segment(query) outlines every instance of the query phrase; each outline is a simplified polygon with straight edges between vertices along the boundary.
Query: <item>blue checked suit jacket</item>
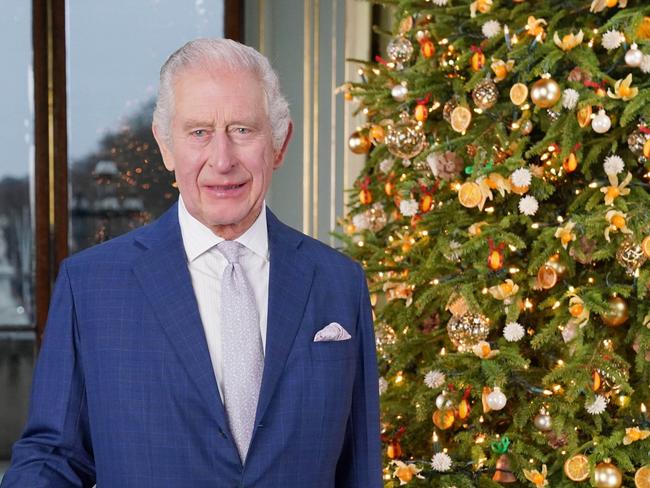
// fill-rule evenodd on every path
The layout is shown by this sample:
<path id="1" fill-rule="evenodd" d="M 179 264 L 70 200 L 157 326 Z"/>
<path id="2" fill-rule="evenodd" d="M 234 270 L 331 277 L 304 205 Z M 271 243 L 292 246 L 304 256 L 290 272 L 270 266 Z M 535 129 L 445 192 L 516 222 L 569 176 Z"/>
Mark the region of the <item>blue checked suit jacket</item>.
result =
<path id="1" fill-rule="evenodd" d="M 345 487 L 372 488 L 381 487 L 378 392 L 374 336 L 367 288 L 361 268 L 343 255 L 281 223 L 269 210 L 267 215 L 270 253 L 269 304 L 265 364 L 254 431 L 247 462 L 243 467 L 229 431 L 225 409 L 221 402 L 186 261 L 175 205 L 155 223 L 80 253 L 63 262 L 53 295 L 45 337 L 36 368 L 28 422 L 21 439 L 14 445 L 12 462 L 0 488 L 91 487 L 96 481 L 98 488 Z M 312 342 L 317 330 L 336 320 L 353 336 L 350 340 L 335 342 Z"/>

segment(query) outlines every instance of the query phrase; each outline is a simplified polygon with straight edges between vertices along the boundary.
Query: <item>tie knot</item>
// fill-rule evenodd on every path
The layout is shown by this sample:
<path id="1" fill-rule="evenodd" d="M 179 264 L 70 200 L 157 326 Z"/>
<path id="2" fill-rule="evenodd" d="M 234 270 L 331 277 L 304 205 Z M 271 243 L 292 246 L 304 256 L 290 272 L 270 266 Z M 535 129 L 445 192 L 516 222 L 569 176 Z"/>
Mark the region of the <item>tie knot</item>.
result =
<path id="1" fill-rule="evenodd" d="M 242 251 L 244 247 L 243 245 L 236 241 L 229 240 L 225 240 L 217 245 L 217 249 L 227 260 L 231 264 L 238 263 Z"/>

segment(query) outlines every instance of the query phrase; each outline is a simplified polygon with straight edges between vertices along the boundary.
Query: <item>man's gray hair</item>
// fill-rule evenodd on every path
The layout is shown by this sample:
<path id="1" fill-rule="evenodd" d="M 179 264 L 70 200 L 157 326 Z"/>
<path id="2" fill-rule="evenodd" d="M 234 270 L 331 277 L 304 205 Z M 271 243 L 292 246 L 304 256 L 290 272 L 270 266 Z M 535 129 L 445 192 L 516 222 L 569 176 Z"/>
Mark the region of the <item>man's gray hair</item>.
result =
<path id="1" fill-rule="evenodd" d="M 163 65 L 160 72 L 160 83 L 157 101 L 153 116 L 153 120 L 165 141 L 171 143 L 171 123 L 174 107 L 174 78 L 183 69 L 211 64 L 226 70 L 247 70 L 258 76 L 266 96 L 267 114 L 271 125 L 273 146 L 276 151 L 280 150 L 288 131 L 290 120 L 290 114 L 288 102 L 281 92 L 278 78 L 267 58 L 254 49 L 229 39 L 211 38 L 202 38 L 188 42 L 172 54 Z"/>

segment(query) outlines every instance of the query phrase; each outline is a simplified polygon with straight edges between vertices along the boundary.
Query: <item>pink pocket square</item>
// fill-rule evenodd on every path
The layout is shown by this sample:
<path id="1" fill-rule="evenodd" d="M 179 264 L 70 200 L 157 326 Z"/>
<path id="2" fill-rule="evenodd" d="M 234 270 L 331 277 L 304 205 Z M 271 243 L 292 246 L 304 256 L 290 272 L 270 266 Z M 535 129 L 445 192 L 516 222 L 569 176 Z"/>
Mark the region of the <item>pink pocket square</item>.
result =
<path id="1" fill-rule="evenodd" d="M 314 338 L 314 342 L 329 341 L 341 341 L 351 339 L 351 335 L 337 322 L 332 322 L 322 329 L 317 332 Z"/>

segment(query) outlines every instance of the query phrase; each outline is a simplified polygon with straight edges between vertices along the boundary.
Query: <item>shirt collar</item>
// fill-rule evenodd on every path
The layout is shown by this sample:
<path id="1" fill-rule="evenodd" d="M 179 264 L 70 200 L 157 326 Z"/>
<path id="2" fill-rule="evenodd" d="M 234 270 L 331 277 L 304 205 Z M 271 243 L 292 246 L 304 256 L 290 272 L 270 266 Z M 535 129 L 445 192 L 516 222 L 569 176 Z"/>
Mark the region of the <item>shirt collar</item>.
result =
<path id="1" fill-rule="evenodd" d="M 185 206 L 182 197 L 179 196 L 178 215 L 184 247 L 189 262 L 193 261 L 201 255 L 223 241 L 224 239 L 216 235 L 206 226 L 191 215 Z M 250 228 L 243 234 L 235 240 L 263 259 L 268 260 L 268 239 L 266 209 L 266 205 L 264 201 L 259 215 Z"/>

